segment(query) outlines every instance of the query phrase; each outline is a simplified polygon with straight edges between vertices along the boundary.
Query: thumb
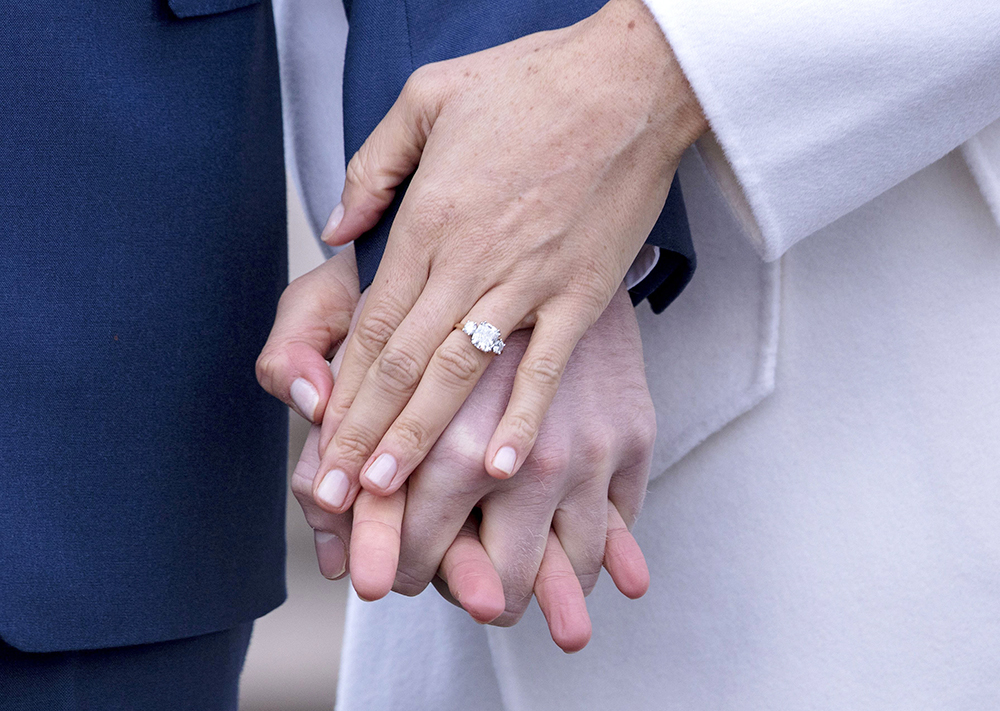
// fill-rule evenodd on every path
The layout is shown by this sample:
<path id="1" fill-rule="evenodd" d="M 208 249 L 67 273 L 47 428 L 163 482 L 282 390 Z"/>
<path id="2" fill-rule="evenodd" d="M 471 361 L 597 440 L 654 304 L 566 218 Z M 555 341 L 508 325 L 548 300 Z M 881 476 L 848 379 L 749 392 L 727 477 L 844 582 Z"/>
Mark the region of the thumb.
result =
<path id="1" fill-rule="evenodd" d="M 265 390 L 287 404 L 308 420 L 316 424 L 321 420 L 333 386 L 333 380 L 327 360 L 346 335 L 358 300 L 358 275 L 352 247 L 347 247 L 315 270 L 292 282 L 281 296 L 272 330 L 256 364 L 257 379 Z"/>
<path id="2" fill-rule="evenodd" d="M 443 93 L 439 89 L 438 72 L 429 64 L 417 69 L 409 78 L 395 103 L 347 165 L 345 184 L 341 201 L 333 210 L 320 238 L 329 245 L 342 245 L 354 240 L 375 226 L 392 201 L 398 186 L 416 170 L 429 134 L 439 112 Z"/>

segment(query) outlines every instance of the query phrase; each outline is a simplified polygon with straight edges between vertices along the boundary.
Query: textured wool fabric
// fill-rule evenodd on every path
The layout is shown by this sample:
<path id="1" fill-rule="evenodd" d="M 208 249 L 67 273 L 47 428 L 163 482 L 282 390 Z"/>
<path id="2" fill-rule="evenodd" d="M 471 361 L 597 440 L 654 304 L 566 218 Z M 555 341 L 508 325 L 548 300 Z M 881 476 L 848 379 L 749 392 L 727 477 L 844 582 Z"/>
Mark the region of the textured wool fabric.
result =
<path id="1" fill-rule="evenodd" d="M 126 0 L 64 0 L 10 4 L 0 25 L 0 333 L 0 639 L 25 651 L 67 650 L 147 643 L 223 630 L 266 613 L 283 600 L 287 409 L 257 386 L 253 363 L 267 336 L 286 273 L 285 198 L 277 59 L 269 3 L 231 10 L 231 0 L 198 3 L 208 15 L 179 19 L 193 5 Z"/>
<path id="2" fill-rule="evenodd" d="M 27 653 L 0 643 L 0 708 L 4 711 L 237 711 L 239 679 L 250 640 L 253 622 L 246 622 L 232 629 L 190 638 L 137 646 L 67 652 Z"/>
<path id="3" fill-rule="evenodd" d="M 659 423 L 652 483 L 636 531 L 653 576 L 650 591 L 640 602 L 624 599 L 605 576 L 588 599 L 595 635 L 586 650 L 568 657 L 554 647 L 537 606 L 510 630 L 481 627 L 433 593 L 350 605 L 338 700 L 341 711 L 390 709 L 405 703 L 416 678 L 427 709 L 468 709 L 470 694 L 457 702 L 447 686 L 472 658 L 477 708 L 534 711 L 609 709 L 716 711 L 817 708 L 841 710 L 992 709 L 1000 695 L 1000 532 L 995 521 L 1000 502 L 1000 357 L 1000 228 L 997 223 L 999 30 L 996 3 L 695 3 L 650 1 L 715 129 L 682 164 L 681 175 L 700 271 L 662 317 L 639 308 L 647 371 Z M 482 659 L 489 657 L 495 675 L 482 681 Z"/>
<path id="4" fill-rule="evenodd" d="M 773 261 L 799 240 L 851 212 L 973 137 L 1000 117 L 1000 4 L 992 0 L 960 0 L 943 5 L 936 0 L 877 0 L 872 2 L 784 0 L 762 3 L 692 0 L 645 0 L 664 31 L 707 116 L 713 133 L 704 140 L 710 155 L 721 157 L 710 145 L 717 141 L 726 160 L 713 160 L 720 182 L 731 191 L 734 202 L 746 207 L 748 235 L 763 258 Z"/>
<path id="5" fill-rule="evenodd" d="M 394 595 L 375 603 L 350 601 L 338 697 L 339 711 L 386 711 L 404 706 L 450 711 L 478 708 L 511 711 L 733 711 L 816 708 L 835 711 L 919 709 L 991 709 L 1000 695 L 1000 532 L 995 521 L 1000 502 L 1000 357 L 1000 232 L 960 154 L 955 152 L 789 250 L 781 261 L 781 321 L 772 394 L 675 463 L 652 483 L 635 532 L 651 570 L 651 590 L 639 601 L 626 600 L 604 575 L 587 601 L 594 628 L 592 642 L 580 653 L 567 656 L 554 646 L 536 605 L 512 629 L 482 628 L 431 590 L 414 599 Z M 723 292 L 713 304 L 697 285 L 726 271 L 725 261 L 759 257 L 726 249 L 750 247 L 704 222 L 691 206 L 693 236 L 701 258 L 696 280 L 662 316 L 675 339 L 686 340 L 707 326 L 718 332 L 717 348 L 742 327 L 719 313 L 735 298 Z M 646 354 L 651 379 L 679 383 L 694 366 Z M 451 684 L 469 667 L 475 690 L 456 700 Z M 495 674 L 483 678 L 483 658 L 490 659 Z M 670 420 L 672 413 L 657 399 L 658 416 Z M 423 704 L 408 706 L 413 687 Z"/>

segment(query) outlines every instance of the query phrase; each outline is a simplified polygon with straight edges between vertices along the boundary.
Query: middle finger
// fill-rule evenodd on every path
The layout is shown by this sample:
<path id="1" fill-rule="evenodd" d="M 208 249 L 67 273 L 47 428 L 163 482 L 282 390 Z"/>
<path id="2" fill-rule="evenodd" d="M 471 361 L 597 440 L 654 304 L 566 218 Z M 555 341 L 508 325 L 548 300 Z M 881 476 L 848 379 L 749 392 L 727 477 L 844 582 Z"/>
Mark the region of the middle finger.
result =
<path id="1" fill-rule="evenodd" d="M 428 282 L 413 307 L 381 346 L 372 333 L 366 334 L 363 314 L 348 345 L 340 375 L 331 398 L 332 408 L 343 408 L 347 399 L 346 411 L 334 422 L 335 430 L 329 442 L 320 441 L 322 457 L 315 492 L 319 503 L 329 510 L 339 512 L 349 508 L 359 488 L 359 477 L 363 466 L 385 433 L 412 395 L 437 347 L 447 337 L 456 314 L 463 314 L 468 305 L 460 295 L 465 289 L 454 289 L 454 279 L 439 278 Z M 350 355 L 371 354 L 373 348 L 380 349 L 359 380 L 348 371 Z M 387 330 L 391 323 L 376 310 L 375 322 L 382 324 L 374 330 Z M 364 309 L 370 308 L 377 294 L 368 294 Z M 371 341 L 371 345 L 356 346 L 357 339 Z M 376 471 L 386 470 L 384 459 Z M 347 382 L 353 376 L 355 382 Z"/>

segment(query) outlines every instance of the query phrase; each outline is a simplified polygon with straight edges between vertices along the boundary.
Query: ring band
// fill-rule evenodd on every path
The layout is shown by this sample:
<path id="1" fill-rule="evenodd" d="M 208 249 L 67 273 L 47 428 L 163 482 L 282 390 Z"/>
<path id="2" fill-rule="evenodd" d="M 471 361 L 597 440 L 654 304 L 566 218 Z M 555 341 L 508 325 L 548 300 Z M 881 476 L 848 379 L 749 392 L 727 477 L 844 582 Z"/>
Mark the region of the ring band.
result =
<path id="1" fill-rule="evenodd" d="M 455 327 L 470 336 L 473 346 L 483 352 L 500 355 L 505 345 L 499 329 L 485 321 L 479 323 L 469 320 L 464 325 L 456 323 Z"/>

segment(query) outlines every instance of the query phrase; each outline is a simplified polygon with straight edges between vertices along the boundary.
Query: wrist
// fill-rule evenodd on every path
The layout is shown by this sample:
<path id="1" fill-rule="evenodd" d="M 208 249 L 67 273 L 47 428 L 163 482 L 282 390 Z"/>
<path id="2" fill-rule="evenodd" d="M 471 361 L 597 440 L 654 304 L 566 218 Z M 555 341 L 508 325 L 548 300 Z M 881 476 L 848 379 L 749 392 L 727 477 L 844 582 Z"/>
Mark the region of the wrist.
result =
<path id="1" fill-rule="evenodd" d="M 671 164 L 675 164 L 686 149 L 710 129 L 699 101 L 678 62 L 666 36 L 643 0 L 611 0 L 590 19 L 594 21 L 605 42 L 611 43 L 615 53 L 624 57 L 625 67 L 637 81 L 636 91 L 645 95 L 635 97 L 647 101 L 648 122 L 658 127 L 662 136 L 661 144 Z"/>

